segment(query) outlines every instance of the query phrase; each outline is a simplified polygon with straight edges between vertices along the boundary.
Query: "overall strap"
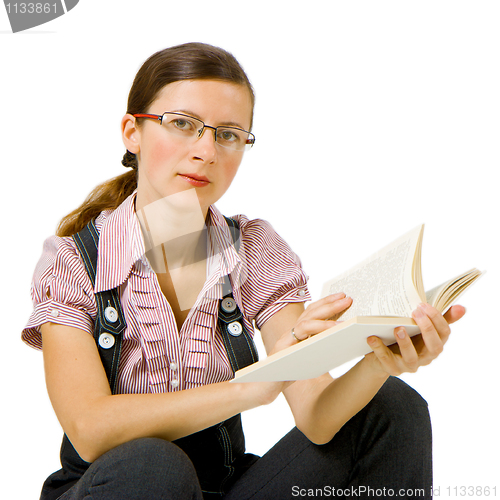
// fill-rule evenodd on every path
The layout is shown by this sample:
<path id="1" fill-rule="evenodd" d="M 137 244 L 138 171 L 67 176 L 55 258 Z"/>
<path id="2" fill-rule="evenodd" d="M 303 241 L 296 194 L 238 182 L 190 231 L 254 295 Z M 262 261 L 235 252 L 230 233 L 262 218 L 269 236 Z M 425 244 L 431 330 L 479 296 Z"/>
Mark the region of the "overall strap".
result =
<path id="1" fill-rule="evenodd" d="M 95 293 L 97 312 L 94 330 L 94 337 L 113 395 L 115 392 L 119 359 L 123 334 L 126 324 L 119 297 L 118 288 Z M 84 264 L 92 284 L 95 285 L 97 265 L 98 246 L 99 234 L 95 226 L 94 221 L 90 221 L 85 228 L 72 236 L 82 256 Z"/>
<path id="2" fill-rule="evenodd" d="M 225 276 L 223 288 L 224 289 L 223 296 L 219 303 L 218 324 L 233 372 L 235 372 L 245 367 L 258 361 L 258 353 L 252 337 L 247 330 L 243 321 L 243 316 L 236 302 L 233 297 L 229 276 Z M 227 217 L 224 217 L 229 227 L 236 250 L 238 250 L 240 245 L 239 232 L 239 226 L 235 220 Z"/>

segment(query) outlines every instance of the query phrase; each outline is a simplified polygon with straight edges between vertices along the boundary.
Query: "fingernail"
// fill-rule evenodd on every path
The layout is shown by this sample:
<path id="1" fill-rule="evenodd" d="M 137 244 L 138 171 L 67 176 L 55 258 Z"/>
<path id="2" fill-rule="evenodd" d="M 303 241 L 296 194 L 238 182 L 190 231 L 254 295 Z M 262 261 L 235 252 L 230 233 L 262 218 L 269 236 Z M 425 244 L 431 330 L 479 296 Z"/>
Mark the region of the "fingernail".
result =
<path id="1" fill-rule="evenodd" d="M 406 333 L 404 328 L 401 328 L 397 330 L 396 335 L 399 337 L 397 338 L 404 339 L 406 337 Z"/>
<path id="2" fill-rule="evenodd" d="M 424 317 L 424 315 L 423 311 L 419 308 L 416 309 L 412 312 L 414 313 L 412 313 L 415 318 L 420 318 Z"/>

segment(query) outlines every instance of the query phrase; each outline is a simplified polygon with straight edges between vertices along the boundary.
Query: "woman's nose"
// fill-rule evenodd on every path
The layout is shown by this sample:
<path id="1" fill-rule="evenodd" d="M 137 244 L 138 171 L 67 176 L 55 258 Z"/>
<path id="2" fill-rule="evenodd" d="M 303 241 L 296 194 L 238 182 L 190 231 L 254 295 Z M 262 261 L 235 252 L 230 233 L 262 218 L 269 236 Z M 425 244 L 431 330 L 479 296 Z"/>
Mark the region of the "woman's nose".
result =
<path id="1" fill-rule="evenodd" d="M 199 160 L 209 163 L 214 163 L 217 158 L 217 153 L 215 137 L 215 130 L 211 127 L 205 126 L 202 130 L 200 136 L 196 140 L 194 144 L 193 151 L 193 158 Z"/>

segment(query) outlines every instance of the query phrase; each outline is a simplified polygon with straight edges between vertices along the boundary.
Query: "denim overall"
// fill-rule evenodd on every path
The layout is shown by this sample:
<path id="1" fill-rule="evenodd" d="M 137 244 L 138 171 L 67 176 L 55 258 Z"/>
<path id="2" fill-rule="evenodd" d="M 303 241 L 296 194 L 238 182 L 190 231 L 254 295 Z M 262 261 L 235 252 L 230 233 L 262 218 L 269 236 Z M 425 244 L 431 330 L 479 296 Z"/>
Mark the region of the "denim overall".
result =
<path id="1" fill-rule="evenodd" d="M 241 415 L 239 414 L 216 425 L 180 439 L 174 441 L 189 457 L 194 464 L 205 498 L 218 498 L 259 458 L 254 455 L 245 453 L 245 441 L 241 423 Z M 115 390 L 122 339 L 126 325 L 117 289 L 95 293 L 97 312 L 94 331 L 94 337 L 113 395 Z M 241 313 L 233 298 L 229 278 L 225 277 L 223 289 L 223 299 L 219 300 L 218 329 L 222 336 L 233 372 L 257 361 L 258 355 L 252 338 L 245 328 Z M 60 455 L 62 468 L 48 477 L 44 483 L 40 500 L 55 500 L 74 485 L 91 464 L 81 459 L 66 435 L 64 435 Z M 84 262 L 86 268 L 93 285 L 95 281 L 98 241 L 99 236 L 93 220 L 83 230 L 73 236 Z M 232 219 L 226 217 L 235 245 L 237 245 L 238 224 Z"/>

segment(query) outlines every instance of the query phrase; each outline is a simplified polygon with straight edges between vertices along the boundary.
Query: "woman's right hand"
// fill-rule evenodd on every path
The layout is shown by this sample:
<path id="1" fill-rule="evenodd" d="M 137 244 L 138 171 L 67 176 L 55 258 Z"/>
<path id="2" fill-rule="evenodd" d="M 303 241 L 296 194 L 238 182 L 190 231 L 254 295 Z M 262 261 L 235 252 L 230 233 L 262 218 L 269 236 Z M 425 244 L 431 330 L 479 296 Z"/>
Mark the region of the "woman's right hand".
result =
<path id="1" fill-rule="evenodd" d="M 286 348 L 321 332 L 338 324 L 339 322 L 332 319 L 347 309 L 352 305 L 352 299 L 346 296 L 345 293 L 340 292 L 335 294 L 329 295 L 315 302 L 311 302 L 303 312 L 295 318 L 294 324 L 289 319 L 282 321 L 288 325 L 283 328 L 283 333 L 277 340 L 272 349 L 267 353 L 270 355 Z M 281 311 L 289 310 L 288 306 Z M 263 336 L 266 333 L 263 327 Z M 280 311 L 276 316 L 282 312 Z"/>

